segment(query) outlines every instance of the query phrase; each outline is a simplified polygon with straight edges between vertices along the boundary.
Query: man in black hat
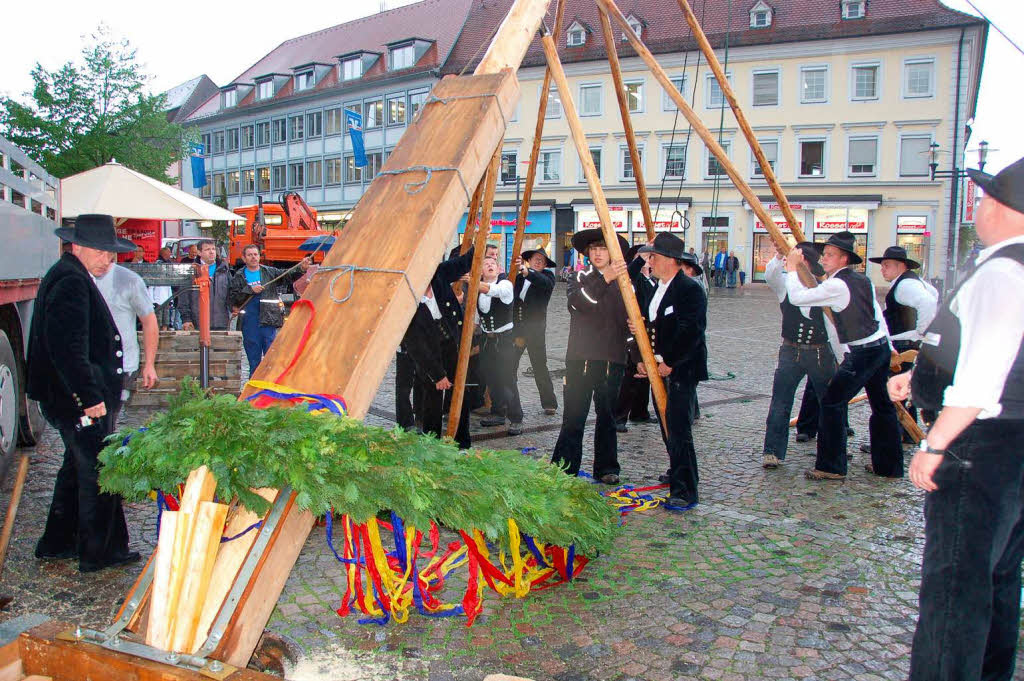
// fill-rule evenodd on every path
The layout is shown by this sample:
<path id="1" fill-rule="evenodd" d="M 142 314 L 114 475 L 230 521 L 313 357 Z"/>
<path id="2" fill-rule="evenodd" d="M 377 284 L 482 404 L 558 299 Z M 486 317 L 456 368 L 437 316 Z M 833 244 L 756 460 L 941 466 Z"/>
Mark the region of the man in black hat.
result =
<path id="1" fill-rule="evenodd" d="M 1009 679 L 1014 676 L 1020 617 L 1022 557 L 1024 553 L 1024 457 L 1021 453 L 1024 430 L 1024 310 L 1020 300 L 1024 284 L 1024 162 L 1022 158 L 995 176 L 972 170 L 967 171 L 985 194 L 976 216 L 975 228 L 985 248 L 978 253 L 973 273 L 949 296 L 926 331 L 914 371 L 893 377 L 888 384 L 893 401 L 911 397 L 920 408 L 941 410 L 908 467 L 912 484 L 925 491 L 925 542 L 919 601 L 919 615 L 910 661 L 911 681 L 950 679 Z"/>
<path id="2" fill-rule="evenodd" d="M 639 423 L 657 422 L 657 418 L 652 416 L 649 411 L 650 397 L 650 384 L 648 378 L 639 376 L 634 372 L 626 370 L 624 373 L 615 408 L 616 428 L 617 432 L 628 432 L 627 421 Z M 649 265 L 644 262 L 642 267 L 636 272 L 630 272 L 635 296 L 642 311 L 657 288 L 657 283 L 652 277 Z M 631 333 L 627 340 L 627 354 L 629 358 L 639 357 L 639 352 L 634 338 Z M 638 251 L 644 244 L 633 245 L 625 254 L 625 263 L 632 263 L 636 258 Z"/>
<path id="3" fill-rule="evenodd" d="M 885 298 L 884 314 L 893 347 L 896 352 L 918 349 L 925 330 L 934 318 L 937 311 L 938 291 L 913 271 L 920 267 L 920 263 L 908 257 L 905 248 L 898 246 L 887 247 L 882 257 L 871 257 L 869 261 L 880 264 L 882 277 L 892 284 Z M 906 362 L 901 364 L 901 374 L 912 369 L 913 362 Z M 916 408 L 912 404 L 907 410 L 916 422 Z M 903 442 L 917 444 L 904 430 Z"/>
<path id="4" fill-rule="evenodd" d="M 665 422 L 662 433 L 669 455 L 668 483 L 670 488 L 665 504 L 668 509 L 687 510 L 698 504 L 698 469 L 692 434 L 692 404 L 697 383 L 707 379 L 707 351 L 705 339 L 707 299 L 702 287 L 683 270 L 684 264 L 691 269 L 697 266 L 695 257 L 687 260 L 683 241 L 673 234 L 664 232 L 658 234 L 651 244 L 639 249 L 640 256 L 629 265 L 631 274 L 639 271 L 645 256 L 658 283 L 656 290 L 641 310 L 653 349 L 659 375 L 664 379 L 667 395 Z M 636 365 L 639 375 L 646 375 L 646 365 L 641 362 Z"/>
<path id="5" fill-rule="evenodd" d="M 56 229 L 56 235 L 72 244 L 71 253 L 66 253 L 51 268 L 40 284 L 29 334 L 27 395 L 39 402 L 44 417 L 59 431 L 65 447 L 63 464 L 57 474 L 45 530 L 35 549 L 35 556 L 42 559 L 79 558 L 79 571 L 90 572 L 139 560 L 139 553 L 128 550 L 128 533 L 120 497 L 99 491 L 97 457 L 114 426 L 113 417 L 120 405 L 123 385 L 122 340 L 110 311 L 94 281 L 109 271 L 117 254 L 135 251 L 134 243 L 117 237 L 111 215 L 79 215 L 74 228 Z"/>
<path id="6" fill-rule="evenodd" d="M 546 362 L 546 318 L 548 306 L 555 284 L 554 274 L 547 268 L 556 268 L 556 263 L 549 258 L 544 250 L 526 250 L 512 264 L 520 271 L 514 285 L 514 305 L 513 310 L 515 357 L 513 375 L 518 376 L 520 362 L 524 351 L 528 351 L 544 414 L 551 415 L 556 413 L 558 405 L 549 371 Z"/>
<path id="7" fill-rule="evenodd" d="M 766 421 L 762 460 L 763 468 L 775 469 L 785 461 L 788 446 L 789 422 L 797 386 L 805 376 L 812 389 L 806 393 L 804 399 L 817 402 L 835 373 L 838 358 L 842 358 L 844 351 L 838 343 L 834 329 L 820 307 L 797 307 L 790 302 L 786 286 L 785 258 L 778 253 L 766 264 L 765 279 L 777 297 L 782 314 L 782 344 L 779 349 L 777 367 L 774 374 L 771 403 Z M 793 247 L 802 253 L 811 274 L 820 278 L 826 273 L 819 262 L 820 254 L 812 242 L 800 242 Z"/>
<path id="8" fill-rule="evenodd" d="M 577 475 L 582 461 L 583 434 L 592 401 L 596 415 L 593 473 L 595 479 L 610 485 L 618 484 L 620 469 L 617 457 L 617 436 L 614 417 L 614 406 L 625 368 L 627 339 L 626 310 L 616 281 L 617 277 L 626 272 L 626 264 L 621 260 L 612 262 L 601 229 L 587 229 L 574 234 L 572 240 L 573 248 L 590 259 L 590 267 L 576 272 L 568 280 L 567 297 L 570 320 L 563 393 L 563 415 L 561 428 L 553 453 L 552 462 L 563 467 L 569 475 Z M 629 248 L 624 238 L 618 237 L 619 246 L 623 252 Z"/>
<path id="9" fill-rule="evenodd" d="M 886 390 L 891 352 L 887 328 L 870 279 L 848 267 L 863 261 L 855 251 L 855 236 L 847 230 L 831 236 L 826 244 L 814 244 L 822 253 L 820 262 L 828 278 L 816 287 L 807 288 L 800 282 L 796 269 L 806 261 L 800 249 L 791 250 L 786 259 L 786 287 L 790 302 L 799 307 L 829 307 L 832 311 L 839 341 L 848 346 L 849 350 L 821 397 L 821 417 L 815 467 L 804 474 L 810 480 L 843 480 L 847 472 L 847 443 L 846 414 L 848 402 L 863 387 L 866 391 L 871 408 L 869 424 L 872 463 L 866 466 L 870 473 L 895 479 L 903 476 L 903 460 L 897 416 Z"/>

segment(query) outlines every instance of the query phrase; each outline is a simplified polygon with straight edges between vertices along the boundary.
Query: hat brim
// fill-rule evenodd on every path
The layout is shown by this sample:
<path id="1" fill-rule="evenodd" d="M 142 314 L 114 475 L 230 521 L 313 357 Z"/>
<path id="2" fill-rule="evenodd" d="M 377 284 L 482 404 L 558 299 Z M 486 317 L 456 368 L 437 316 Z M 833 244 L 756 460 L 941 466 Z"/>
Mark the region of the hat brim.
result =
<path id="1" fill-rule="evenodd" d="M 575 233 L 572 238 L 572 242 L 573 248 L 583 255 L 587 255 L 587 250 L 592 243 L 596 241 L 604 241 L 605 239 L 602 229 L 592 228 Z M 619 243 L 620 249 L 624 255 L 629 249 L 629 245 L 623 237 L 616 235 Z"/>
<path id="2" fill-rule="evenodd" d="M 134 242 L 117 237 L 114 238 L 113 242 L 98 242 L 83 238 L 74 228 L 59 228 L 54 230 L 54 234 L 65 241 L 85 247 L 108 252 L 123 253 L 130 253 L 135 251 L 138 247 Z"/>
<path id="3" fill-rule="evenodd" d="M 917 269 L 921 267 L 921 263 L 910 258 L 900 258 L 880 256 L 881 257 L 869 257 L 868 261 L 873 263 L 880 264 L 885 260 L 894 260 L 903 262 L 907 265 L 908 269 Z"/>
<path id="4" fill-rule="evenodd" d="M 813 246 L 819 253 L 823 253 L 824 247 L 830 245 L 850 255 L 849 263 L 850 265 L 863 263 L 863 259 L 854 251 L 843 248 L 834 244 L 831 244 L 819 242 L 813 242 Z"/>
<path id="5" fill-rule="evenodd" d="M 679 260 L 683 260 L 681 255 L 662 250 L 653 245 L 646 245 L 639 250 L 638 253 L 652 253 Z"/>
<path id="6" fill-rule="evenodd" d="M 552 268 L 558 266 L 544 251 L 537 249 L 522 252 L 520 257 L 524 262 L 537 254 L 543 254 L 545 258 L 547 268 Z"/>
<path id="7" fill-rule="evenodd" d="M 696 270 L 696 276 L 701 276 L 703 273 L 703 268 L 697 263 L 683 259 L 683 264 L 687 265 L 692 268 Z"/>

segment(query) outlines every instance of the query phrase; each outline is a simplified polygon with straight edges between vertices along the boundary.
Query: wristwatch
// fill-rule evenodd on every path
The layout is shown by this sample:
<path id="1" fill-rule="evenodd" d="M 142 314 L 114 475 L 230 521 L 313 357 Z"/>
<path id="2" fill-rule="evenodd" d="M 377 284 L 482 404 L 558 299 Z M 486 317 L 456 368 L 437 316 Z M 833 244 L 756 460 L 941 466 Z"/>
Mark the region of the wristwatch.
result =
<path id="1" fill-rule="evenodd" d="M 931 447 L 926 439 L 922 439 L 919 445 L 919 451 L 922 451 L 926 453 L 933 454 L 941 456 L 945 454 L 945 449 L 941 450 L 937 449 Z"/>

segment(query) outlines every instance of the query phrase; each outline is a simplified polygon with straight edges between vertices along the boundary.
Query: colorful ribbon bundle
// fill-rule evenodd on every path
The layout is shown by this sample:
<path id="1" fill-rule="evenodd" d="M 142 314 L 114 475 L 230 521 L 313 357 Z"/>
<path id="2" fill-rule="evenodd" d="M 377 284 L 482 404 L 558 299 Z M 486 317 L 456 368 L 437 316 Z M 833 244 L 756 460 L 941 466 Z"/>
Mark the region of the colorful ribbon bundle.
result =
<path id="1" fill-rule="evenodd" d="M 425 546 L 423 533 L 392 513 L 390 523 L 376 519 L 364 524 L 355 523 L 347 516 L 342 516 L 342 550 L 340 555 L 334 545 L 332 516 L 327 516 L 327 541 L 334 555 L 344 566 L 347 586 L 337 613 L 346 617 L 354 606 L 366 616 L 359 623 L 385 625 L 393 618 L 398 623 L 406 622 L 413 606 L 420 614 L 430 617 L 467 616 L 467 626 L 471 626 L 481 611 L 485 585 L 502 596 L 524 597 L 532 590 L 541 590 L 572 580 L 588 562 L 585 557 L 575 556 L 574 549 L 541 544 L 521 533 L 513 519 L 508 520 L 510 543 L 508 555 L 502 549 L 492 558 L 494 547 L 487 543 L 480 530 L 460 531 L 461 541 L 450 542 L 442 551 L 438 527 L 432 523 L 428 536 L 429 549 Z M 448 575 L 462 568 L 468 569 L 467 585 L 460 605 L 441 602 L 439 597 Z M 381 535 L 382 528 L 390 537 L 395 549 L 386 552 Z"/>
<path id="2" fill-rule="evenodd" d="M 665 496 L 653 496 L 652 491 L 668 489 L 669 485 L 665 484 L 634 488 L 630 485 L 625 485 L 603 493 L 620 512 L 620 524 L 624 522 L 627 515 L 635 511 L 647 511 L 658 507 L 664 502 Z"/>

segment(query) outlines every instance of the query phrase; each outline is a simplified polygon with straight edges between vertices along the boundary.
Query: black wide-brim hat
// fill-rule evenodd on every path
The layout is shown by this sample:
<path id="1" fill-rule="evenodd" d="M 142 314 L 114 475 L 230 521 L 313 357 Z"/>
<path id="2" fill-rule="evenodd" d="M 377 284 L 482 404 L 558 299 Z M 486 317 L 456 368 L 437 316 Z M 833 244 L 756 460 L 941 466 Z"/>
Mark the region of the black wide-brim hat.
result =
<path id="1" fill-rule="evenodd" d="M 632 262 L 636 258 L 639 251 L 644 245 L 643 243 L 639 243 L 632 246 L 625 252 L 624 259 L 627 264 Z"/>
<path id="2" fill-rule="evenodd" d="M 531 249 L 533 250 L 528 250 L 521 253 L 521 258 L 524 263 L 535 255 L 540 254 L 544 255 L 547 268 L 553 268 L 558 265 L 548 256 L 546 252 L 540 249 Z"/>
<path id="3" fill-rule="evenodd" d="M 666 232 L 662 232 L 657 234 L 652 243 L 641 248 L 639 253 L 652 253 L 676 259 L 683 259 L 686 252 L 684 243 L 680 238 L 673 234 Z"/>
<path id="4" fill-rule="evenodd" d="M 892 246 L 886 248 L 882 256 L 878 257 L 869 257 L 868 260 L 874 263 L 882 263 L 883 260 L 895 260 L 904 262 L 909 269 L 916 269 L 920 267 L 920 263 L 908 257 L 905 248 L 898 246 Z"/>
<path id="5" fill-rule="evenodd" d="M 800 250 L 804 257 L 810 271 L 813 275 L 819 277 L 823 276 L 825 272 L 819 261 L 821 254 L 816 244 L 812 242 L 805 241 L 797 243 L 794 247 Z"/>
<path id="6" fill-rule="evenodd" d="M 117 237 L 113 217 L 109 215 L 95 214 L 83 214 L 76 217 L 74 228 L 57 228 L 54 233 L 60 238 L 73 244 L 102 251 L 120 253 L 127 253 L 134 252 L 138 246 L 131 241 Z"/>
<path id="7" fill-rule="evenodd" d="M 703 274 L 703 269 L 700 264 L 697 257 L 694 253 L 685 252 L 681 258 L 684 263 L 695 269 L 695 276 L 699 276 Z"/>
<path id="8" fill-rule="evenodd" d="M 597 241 L 605 241 L 604 232 L 600 228 L 586 229 L 575 233 L 572 238 L 572 247 L 582 254 L 586 256 L 588 247 L 593 243 Z M 624 255 L 629 250 L 629 244 L 623 237 L 616 235 L 619 243 L 620 249 Z"/>
<path id="9" fill-rule="evenodd" d="M 991 175 L 978 170 L 968 169 L 967 174 L 983 191 L 985 195 L 990 197 L 1020 213 L 1024 213 L 1024 158 L 1021 158 L 995 175 Z"/>
<path id="10" fill-rule="evenodd" d="M 863 259 L 857 254 L 855 249 L 856 241 L 855 237 L 850 231 L 842 231 L 830 236 L 827 242 L 815 242 L 814 247 L 821 254 L 825 246 L 832 246 L 848 253 L 850 256 L 848 263 L 850 265 L 863 263 Z"/>

